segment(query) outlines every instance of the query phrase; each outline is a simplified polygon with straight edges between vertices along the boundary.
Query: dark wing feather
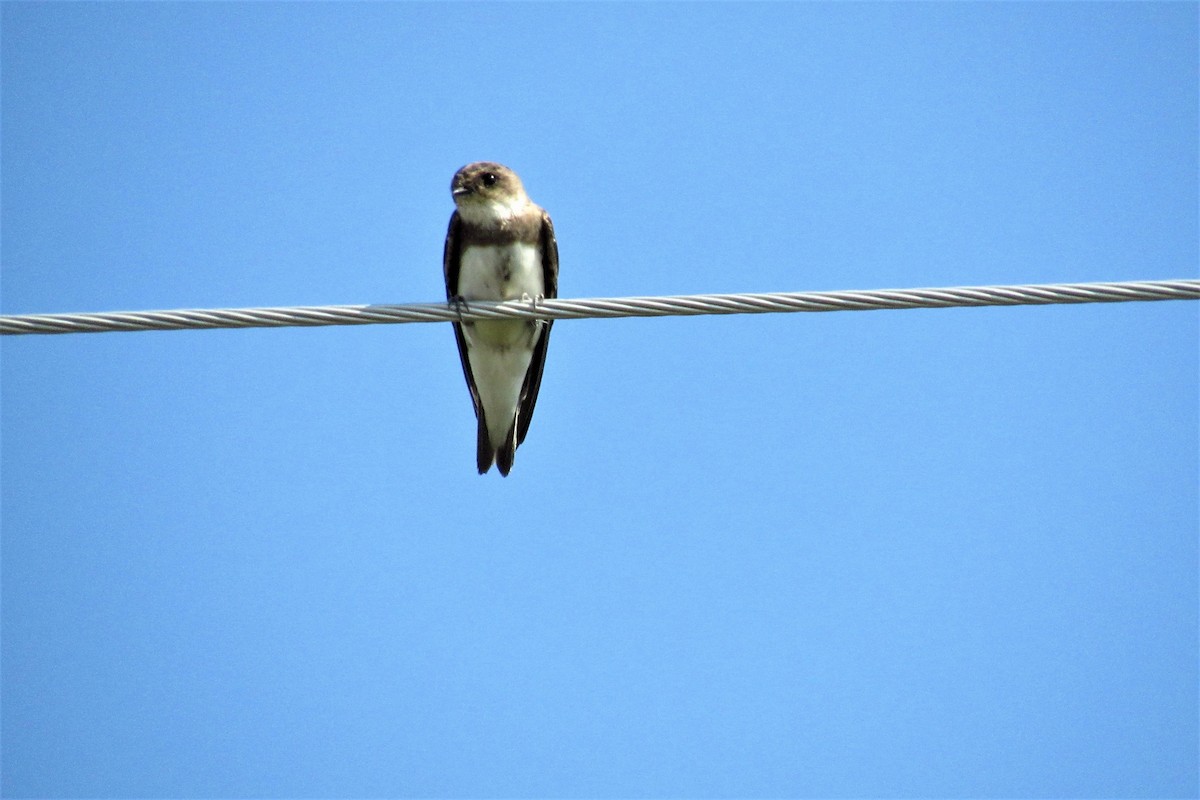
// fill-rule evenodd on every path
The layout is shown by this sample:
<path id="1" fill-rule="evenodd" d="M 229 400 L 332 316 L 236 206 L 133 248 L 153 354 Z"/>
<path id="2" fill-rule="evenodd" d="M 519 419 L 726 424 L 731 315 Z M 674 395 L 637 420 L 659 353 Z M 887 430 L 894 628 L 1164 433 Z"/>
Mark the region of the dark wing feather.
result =
<path id="1" fill-rule="evenodd" d="M 540 242 L 543 259 L 543 276 L 545 287 L 545 298 L 557 298 L 559 259 L 556 238 L 552 222 L 548 214 L 543 209 L 542 214 L 542 225 L 540 233 Z"/>
<path id="2" fill-rule="evenodd" d="M 530 364 L 523 386 L 517 421 L 516 444 L 521 444 L 526 436 L 537 400 L 544 368 L 552 320 L 546 320 L 541 323 L 541 331 L 533 351 Z M 559 262 L 557 244 L 552 222 L 548 214 L 543 210 L 539 242 L 542 255 L 544 294 L 545 298 L 557 298 L 557 290 Z"/>
<path id="3" fill-rule="evenodd" d="M 480 398 L 470 366 L 465 339 L 461 323 L 453 322 L 453 327 L 464 374 L 471 396 L 478 423 L 477 442 L 477 467 L 480 474 L 485 473 L 493 463 L 494 451 L 488 437 L 486 424 Z M 462 251 L 461 242 L 462 223 L 459 214 L 455 210 L 450 221 L 444 248 L 444 273 L 447 299 L 452 300 L 458 297 L 458 282 Z"/>
<path id="4" fill-rule="evenodd" d="M 451 299 L 459 293 L 457 288 L 461 254 L 461 219 L 457 210 L 452 213 L 444 246 L 444 274 L 447 300 Z"/>

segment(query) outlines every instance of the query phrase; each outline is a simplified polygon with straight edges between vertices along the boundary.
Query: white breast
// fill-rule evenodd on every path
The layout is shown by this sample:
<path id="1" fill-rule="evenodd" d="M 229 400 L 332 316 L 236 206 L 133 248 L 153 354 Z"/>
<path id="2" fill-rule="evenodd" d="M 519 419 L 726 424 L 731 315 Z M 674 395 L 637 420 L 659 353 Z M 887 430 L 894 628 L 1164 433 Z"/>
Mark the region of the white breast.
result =
<path id="1" fill-rule="evenodd" d="M 504 245 L 470 246 L 462 254 L 458 279 L 458 293 L 467 300 L 499 300 L 518 299 L 525 295 L 532 297 L 544 294 L 544 283 L 540 248 L 532 244 L 517 243 Z"/>

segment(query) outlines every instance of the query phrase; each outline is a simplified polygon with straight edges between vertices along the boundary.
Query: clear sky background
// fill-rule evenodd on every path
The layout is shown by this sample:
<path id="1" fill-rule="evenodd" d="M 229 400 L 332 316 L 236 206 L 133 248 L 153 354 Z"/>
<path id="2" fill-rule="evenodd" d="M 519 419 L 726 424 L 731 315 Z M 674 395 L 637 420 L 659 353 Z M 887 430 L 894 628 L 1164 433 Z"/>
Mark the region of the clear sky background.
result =
<path id="1" fill-rule="evenodd" d="M 1195 797 L 1197 790 L 1198 304 L 1171 303 L 557 322 L 536 416 L 510 478 L 474 473 L 475 422 L 448 324 L 11 337 L 3 339 L 2 782 L 5 796 Z M 431 301 L 443 297 L 441 256 L 454 170 L 481 158 L 511 165 L 558 227 L 562 297 L 905 287 L 1197 276 L 1197 4 L 734 5 L 2 4 L 3 309 L 5 313 Z"/>

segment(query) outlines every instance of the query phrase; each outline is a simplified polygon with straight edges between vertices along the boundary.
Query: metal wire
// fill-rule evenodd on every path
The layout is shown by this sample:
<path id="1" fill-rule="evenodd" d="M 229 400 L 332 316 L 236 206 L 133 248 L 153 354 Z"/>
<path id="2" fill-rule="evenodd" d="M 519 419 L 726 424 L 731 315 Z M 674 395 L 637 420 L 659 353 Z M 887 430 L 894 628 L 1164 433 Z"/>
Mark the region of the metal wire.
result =
<path id="1" fill-rule="evenodd" d="M 456 305 L 449 303 L 320 306 L 10 315 L 0 317 L 0 335 L 229 328 L 344 325 L 505 319 L 567 319 L 928 308 L 1177 300 L 1200 299 L 1200 279 L 1149 281 L 811 292 L 576 299 L 515 300 L 502 302 L 473 301 Z"/>

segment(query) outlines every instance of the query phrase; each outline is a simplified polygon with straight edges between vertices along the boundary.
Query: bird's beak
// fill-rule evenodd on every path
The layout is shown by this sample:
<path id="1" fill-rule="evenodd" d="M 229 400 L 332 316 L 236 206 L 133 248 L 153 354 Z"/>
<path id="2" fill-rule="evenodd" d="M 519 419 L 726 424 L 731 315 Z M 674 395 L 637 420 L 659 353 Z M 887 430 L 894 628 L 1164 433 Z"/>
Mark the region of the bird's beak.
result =
<path id="1" fill-rule="evenodd" d="M 452 195 L 455 199 L 461 197 L 470 193 L 469 189 L 463 186 L 459 186 L 452 189 Z"/>

